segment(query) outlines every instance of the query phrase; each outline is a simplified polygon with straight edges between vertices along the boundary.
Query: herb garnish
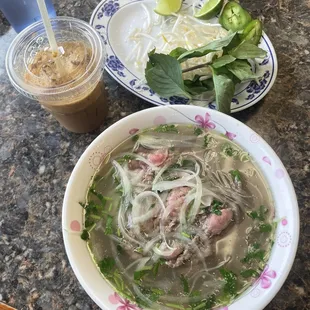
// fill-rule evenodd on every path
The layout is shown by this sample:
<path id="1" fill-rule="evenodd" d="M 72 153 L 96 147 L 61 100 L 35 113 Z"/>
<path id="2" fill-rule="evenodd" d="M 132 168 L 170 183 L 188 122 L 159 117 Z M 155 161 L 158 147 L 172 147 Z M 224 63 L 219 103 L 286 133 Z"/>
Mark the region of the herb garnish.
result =
<path id="1" fill-rule="evenodd" d="M 253 244 L 253 245 L 249 247 L 248 253 L 246 255 L 241 261 L 241 262 L 246 263 L 248 263 L 253 260 L 264 261 L 265 254 L 265 250 L 260 249 L 260 244 L 256 243 Z"/>
<path id="2" fill-rule="evenodd" d="M 112 275 L 113 271 L 113 269 L 116 263 L 115 262 L 114 258 L 108 257 L 105 258 L 99 262 L 98 266 L 99 266 L 101 273 L 107 277 L 110 277 Z"/>
<path id="3" fill-rule="evenodd" d="M 257 219 L 261 221 L 265 221 L 265 216 L 268 212 L 269 210 L 264 206 L 262 205 L 260 206 L 258 211 L 255 211 L 247 212 L 247 215 L 253 219 L 253 220 Z"/>
<path id="4" fill-rule="evenodd" d="M 203 132 L 203 130 L 201 128 L 197 127 L 195 128 L 194 129 L 194 134 L 197 136 L 201 135 Z"/>
<path id="5" fill-rule="evenodd" d="M 253 269 L 250 269 L 242 271 L 240 273 L 243 278 L 257 277 L 259 274 L 258 272 Z"/>
<path id="6" fill-rule="evenodd" d="M 178 133 L 179 132 L 176 126 L 172 124 L 171 125 L 167 124 L 162 124 L 160 125 L 154 129 L 154 131 L 164 133 L 170 132 L 174 132 Z"/>
<path id="7" fill-rule="evenodd" d="M 271 232 L 272 230 L 272 225 L 268 224 L 260 224 L 259 228 L 260 232 Z"/>
<path id="8" fill-rule="evenodd" d="M 237 292 L 237 277 L 233 272 L 223 268 L 222 268 L 219 270 L 225 281 L 224 289 L 224 293 L 230 294 L 231 296 L 235 296 Z"/>
<path id="9" fill-rule="evenodd" d="M 183 290 L 185 294 L 189 294 L 189 285 L 188 280 L 184 277 L 186 276 L 182 275 L 180 277 L 181 283 L 183 287 Z"/>
<path id="10" fill-rule="evenodd" d="M 145 71 L 145 75 L 148 85 L 161 96 L 168 98 L 176 95 L 190 98 L 194 95 L 198 95 L 214 88 L 218 107 L 221 112 L 229 113 L 231 104 L 235 89 L 235 85 L 241 81 L 258 77 L 252 71 L 251 64 L 246 60 L 254 58 L 265 58 L 266 52 L 255 45 L 256 41 L 246 40 L 240 40 L 239 35 L 235 32 L 229 34 L 225 37 L 209 43 L 204 46 L 190 50 L 179 47 L 175 49 L 168 55 L 155 53 L 154 50 L 149 53 L 149 59 Z M 181 63 L 191 58 L 203 57 L 208 54 L 217 51 L 223 51 L 223 56 L 214 59 L 209 63 L 205 63 L 189 68 L 182 70 Z M 204 67 L 210 67 L 213 77 L 207 84 L 200 80 L 200 75 L 195 75 L 194 80 L 183 80 L 182 73 L 195 70 Z M 233 42 L 238 42 L 238 44 L 230 44 Z"/>
<path id="11" fill-rule="evenodd" d="M 210 212 L 219 216 L 222 215 L 221 208 L 221 206 L 224 204 L 222 203 L 221 202 L 217 200 L 213 200 L 213 203 L 212 201 Z"/>
<path id="12" fill-rule="evenodd" d="M 88 230 L 84 229 L 81 235 L 81 239 L 87 241 L 89 239 L 89 235 Z"/>
<path id="13" fill-rule="evenodd" d="M 232 170 L 229 172 L 232 176 L 235 182 L 241 182 L 241 174 L 239 170 L 237 168 L 236 170 Z"/>

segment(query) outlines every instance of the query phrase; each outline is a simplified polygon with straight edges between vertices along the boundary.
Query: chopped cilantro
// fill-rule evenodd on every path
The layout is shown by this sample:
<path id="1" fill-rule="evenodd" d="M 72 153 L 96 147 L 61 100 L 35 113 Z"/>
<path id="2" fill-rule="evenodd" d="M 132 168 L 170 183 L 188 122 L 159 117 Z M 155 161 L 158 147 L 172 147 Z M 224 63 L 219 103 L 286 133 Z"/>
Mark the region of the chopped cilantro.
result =
<path id="1" fill-rule="evenodd" d="M 107 276 L 111 276 L 112 275 L 112 271 L 115 265 L 115 261 L 114 258 L 110 257 L 107 257 L 105 258 L 99 262 L 98 267 L 99 265 L 100 271 L 101 271 L 103 275 Z"/>
<path id="2" fill-rule="evenodd" d="M 252 211 L 247 213 L 247 215 L 253 219 L 253 220 L 257 219 L 261 221 L 265 221 L 265 215 L 268 213 L 268 209 L 264 206 L 262 205 L 260 206 L 258 211 Z"/>
<path id="3" fill-rule="evenodd" d="M 237 170 L 231 170 L 230 173 L 232 176 L 235 182 L 241 182 L 241 176 L 240 171 L 236 169 Z"/>
<path id="4" fill-rule="evenodd" d="M 212 205 L 211 203 L 211 208 L 210 212 L 219 216 L 222 215 L 221 209 L 220 209 L 223 204 L 222 202 L 221 204 L 221 202 L 217 200 L 213 200 Z"/>
<path id="5" fill-rule="evenodd" d="M 195 128 L 194 129 L 194 134 L 197 136 L 201 135 L 203 132 L 203 130 L 201 128 L 197 127 Z"/>
<path id="6" fill-rule="evenodd" d="M 237 292 L 237 277 L 233 272 L 223 268 L 222 268 L 219 270 L 225 281 L 224 289 L 224 293 L 227 293 L 231 295 L 231 296 L 235 296 Z"/>
<path id="7" fill-rule="evenodd" d="M 109 215 L 107 217 L 105 230 L 105 234 L 108 235 L 112 234 L 113 232 L 113 228 L 112 230 L 113 224 L 113 216 Z"/>
<path id="8" fill-rule="evenodd" d="M 261 224 L 259 227 L 260 232 L 271 232 L 272 230 L 272 225 L 268 224 Z"/>
<path id="9" fill-rule="evenodd" d="M 253 246 L 253 248 L 249 250 L 247 254 L 247 255 L 240 261 L 244 263 L 248 263 L 252 260 L 264 261 L 265 253 L 265 251 L 260 249 Z"/>
<path id="10" fill-rule="evenodd" d="M 241 271 L 240 273 L 243 278 L 246 278 L 255 277 L 259 275 L 258 272 L 253 269 L 249 269 L 247 270 Z"/>
<path id="11" fill-rule="evenodd" d="M 180 277 L 181 283 L 183 287 L 183 290 L 185 294 L 189 294 L 189 285 L 188 280 L 184 277 L 186 276 L 182 275 Z"/>
<path id="12" fill-rule="evenodd" d="M 87 230 L 85 229 L 84 229 L 81 235 L 81 239 L 87 241 L 89 238 L 89 234 Z"/>
<path id="13" fill-rule="evenodd" d="M 96 196 L 100 201 L 102 206 L 104 207 L 106 203 L 106 199 L 102 194 L 97 192 L 95 189 L 91 187 L 90 189 L 90 193 Z"/>
<path id="14" fill-rule="evenodd" d="M 170 132 L 174 132 L 178 133 L 179 132 L 176 126 L 172 124 L 173 125 L 164 124 L 162 124 L 160 125 L 154 129 L 154 131 L 159 132 L 163 132 L 165 133 Z"/>

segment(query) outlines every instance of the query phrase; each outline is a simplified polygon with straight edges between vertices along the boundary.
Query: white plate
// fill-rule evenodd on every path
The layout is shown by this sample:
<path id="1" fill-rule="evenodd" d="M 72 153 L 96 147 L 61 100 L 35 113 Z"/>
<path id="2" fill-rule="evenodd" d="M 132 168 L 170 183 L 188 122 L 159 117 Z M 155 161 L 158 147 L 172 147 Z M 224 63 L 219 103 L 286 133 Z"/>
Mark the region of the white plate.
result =
<path id="1" fill-rule="evenodd" d="M 111 310 L 138 310 L 138 307 L 118 296 L 100 274 L 90 256 L 85 241 L 81 240 L 80 235 L 83 228 L 83 210 L 79 203 L 84 201 L 90 181 L 103 157 L 120 143 L 140 130 L 161 124 L 172 123 L 195 124 L 206 128 L 211 121 L 215 127 L 215 131 L 226 136 L 237 143 L 248 152 L 264 176 L 272 194 L 275 206 L 275 216 L 278 222 L 273 249 L 267 266 L 256 282 L 231 305 L 222 309 L 228 310 L 263 310 L 283 285 L 293 263 L 299 238 L 299 214 L 296 196 L 289 176 L 280 160 L 268 144 L 251 129 L 237 120 L 220 112 L 196 106 L 182 105 L 174 106 L 164 106 L 148 109 L 129 115 L 111 126 L 99 135 L 86 150 L 77 163 L 72 173 L 67 186 L 63 205 L 62 220 L 63 237 L 67 254 L 71 265 L 79 281 L 88 294 L 102 309 Z"/>
<path id="2" fill-rule="evenodd" d="M 139 72 L 131 62 L 126 61 L 126 57 L 133 48 L 133 43 L 128 41 L 128 36 L 131 31 L 143 24 L 146 14 L 141 4 L 143 2 L 152 13 L 156 0 L 103 0 L 94 11 L 91 18 L 90 23 L 102 37 L 107 51 L 107 58 L 106 69 L 113 78 L 122 85 L 136 95 L 147 101 L 156 105 L 181 104 L 189 103 L 187 99 L 175 96 L 168 99 L 158 96 L 147 84 L 141 85 L 140 81 L 143 79 L 143 73 Z M 276 53 L 268 37 L 264 32 L 260 45 L 261 48 L 267 51 L 267 55 L 265 59 L 259 61 L 256 67 L 256 71 L 258 75 L 263 77 L 258 84 L 253 81 L 237 85 L 236 90 L 231 106 L 231 112 L 237 112 L 243 110 L 253 105 L 263 98 L 271 88 L 276 78 L 278 67 Z M 214 102 L 205 101 L 204 105 L 212 109 L 217 108 Z M 194 0 L 187 0 L 182 3 L 188 5 L 192 5 Z M 196 104 L 193 100 L 190 104 Z"/>

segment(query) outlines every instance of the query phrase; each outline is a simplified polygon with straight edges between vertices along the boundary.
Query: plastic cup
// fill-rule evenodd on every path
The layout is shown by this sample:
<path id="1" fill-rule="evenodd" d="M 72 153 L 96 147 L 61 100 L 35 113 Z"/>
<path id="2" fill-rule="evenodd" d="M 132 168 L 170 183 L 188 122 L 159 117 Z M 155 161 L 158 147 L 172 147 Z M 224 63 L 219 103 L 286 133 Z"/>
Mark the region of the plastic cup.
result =
<path id="1" fill-rule="evenodd" d="M 6 69 L 13 86 L 24 95 L 37 101 L 57 119 L 61 125 L 70 131 L 80 133 L 89 132 L 99 127 L 105 119 L 107 112 L 107 96 L 102 77 L 106 56 L 102 40 L 95 30 L 85 22 L 71 17 L 57 17 L 50 20 L 59 46 L 78 46 L 83 53 L 75 55 L 76 49 L 72 48 L 72 55 L 78 58 L 80 62 L 75 62 L 67 63 L 67 59 L 62 56 L 57 57 L 59 75 L 52 77 L 47 69 L 45 77 L 33 70 L 42 53 L 49 50 L 49 45 L 42 21 L 37 22 L 24 29 L 14 40 L 10 46 L 6 58 Z M 66 49 L 59 49 L 65 55 Z M 73 71 L 67 71 L 68 65 Z M 65 73 L 66 79 L 61 79 Z M 46 67 L 50 66 L 47 61 Z"/>

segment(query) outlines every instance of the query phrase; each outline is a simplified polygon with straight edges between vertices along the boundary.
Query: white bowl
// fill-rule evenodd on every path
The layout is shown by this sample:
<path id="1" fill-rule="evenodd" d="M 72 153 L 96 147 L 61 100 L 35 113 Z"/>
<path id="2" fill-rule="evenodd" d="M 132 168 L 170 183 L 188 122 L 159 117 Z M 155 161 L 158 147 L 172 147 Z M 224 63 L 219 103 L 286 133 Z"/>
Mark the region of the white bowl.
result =
<path id="1" fill-rule="evenodd" d="M 207 127 L 209 122 L 216 124 L 215 131 L 225 134 L 239 144 L 244 149 L 248 151 L 262 172 L 271 190 L 275 204 L 276 218 L 279 222 L 276 233 L 276 240 L 272 250 L 271 256 L 265 270 L 257 281 L 241 297 L 228 307 L 224 307 L 225 310 L 261 310 L 269 303 L 279 290 L 287 277 L 293 263 L 297 248 L 299 233 L 299 214 L 296 196 L 289 176 L 282 163 L 270 146 L 258 135 L 246 125 L 231 117 L 217 111 L 195 106 L 175 105 L 156 107 L 138 112 L 124 118 L 111 126 L 95 139 L 82 155 L 75 167 L 69 180 L 64 198 L 62 220 L 63 237 L 67 254 L 71 265 L 79 281 L 90 297 L 103 309 L 115 310 L 119 309 L 134 310 L 138 308 L 118 296 L 100 274 L 92 260 L 86 246 L 86 242 L 80 239 L 83 224 L 82 209 L 78 202 L 84 201 L 90 180 L 104 155 L 128 137 L 139 130 L 165 123 L 179 123 L 196 124 Z"/>

